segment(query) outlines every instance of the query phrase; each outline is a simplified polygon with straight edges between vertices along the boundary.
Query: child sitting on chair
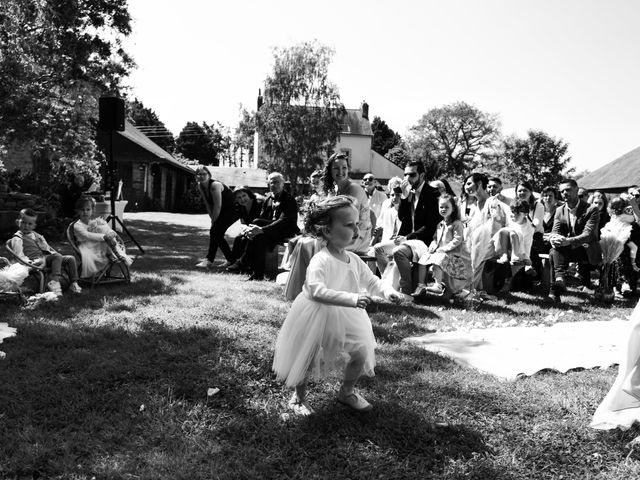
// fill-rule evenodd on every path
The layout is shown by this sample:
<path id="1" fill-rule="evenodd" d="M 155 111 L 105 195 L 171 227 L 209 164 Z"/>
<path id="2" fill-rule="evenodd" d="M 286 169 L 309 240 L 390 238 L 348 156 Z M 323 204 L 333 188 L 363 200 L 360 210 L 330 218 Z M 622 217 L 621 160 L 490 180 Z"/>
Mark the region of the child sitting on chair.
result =
<path id="1" fill-rule="evenodd" d="M 76 203 L 76 212 L 79 218 L 73 226 L 75 236 L 78 242 L 78 247 L 81 257 L 81 278 L 89 278 L 98 273 L 111 262 L 121 262 L 129 266 L 134 262 L 131 257 L 127 255 L 122 242 L 117 235 L 102 218 L 93 219 L 95 200 L 91 197 L 81 197 Z"/>
<path id="2" fill-rule="evenodd" d="M 38 267 L 48 267 L 51 271 L 47 285 L 47 289 L 57 295 L 62 295 L 60 280 L 63 269 L 67 274 L 71 283 L 69 290 L 74 293 L 80 293 L 82 289 L 78 284 L 78 273 L 75 258 L 70 255 L 62 255 L 54 250 L 47 242 L 44 237 L 34 231 L 37 223 L 37 213 L 31 209 L 27 208 L 20 211 L 19 216 L 16 222 L 19 229 L 9 241 L 9 247 L 19 258 L 25 262 Z"/>
<path id="3" fill-rule="evenodd" d="M 496 261 L 497 263 L 526 264 L 525 270 L 532 270 L 531 266 L 530 253 L 535 229 L 529 216 L 530 207 L 528 202 L 524 200 L 516 200 L 511 206 L 511 215 L 510 222 L 496 233 L 493 238 L 494 248 L 496 252 L 500 256 Z"/>

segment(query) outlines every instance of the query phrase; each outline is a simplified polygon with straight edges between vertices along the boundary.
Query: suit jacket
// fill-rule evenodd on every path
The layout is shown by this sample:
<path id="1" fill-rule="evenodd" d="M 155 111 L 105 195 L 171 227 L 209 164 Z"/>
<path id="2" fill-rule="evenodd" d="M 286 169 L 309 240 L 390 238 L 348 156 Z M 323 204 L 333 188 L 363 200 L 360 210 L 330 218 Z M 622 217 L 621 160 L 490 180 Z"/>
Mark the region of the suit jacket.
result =
<path id="1" fill-rule="evenodd" d="M 401 224 L 398 234 L 407 237 L 407 239 L 417 239 L 422 241 L 428 245 L 431 241 L 435 233 L 437 225 L 441 219 L 438 212 L 438 203 L 439 191 L 425 182 L 422 188 L 418 202 L 413 216 L 411 210 L 412 201 L 410 197 L 406 199 L 402 199 L 398 211 L 398 218 Z"/>
<path id="2" fill-rule="evenodd" d="M 599 221 L 600 213 L 597 207 L 589 204 L 583 200 L 579 200 L 577 207 L 575 225 L 572 230 L 569 216 L 570 208 L 566 203 L 556 209 L 552 231 L 552 233 L 565 236 L 568 240 L 571 248 L 585 247 L 590 264 L 595 265 L 599 264 L 602 259 L 602 254 L 599 242 Z"/>
<path id="3" fill-rule="evenodd" d="M 259 217 L 252 222 L 257 225 L 260 225 L 264 233 L 276 241 L 281 239 L 283 240 L 299 233 L 299 229 L 297 225 L 298 215 L 298 207 L 295 198 L 287 192 L 283 191 L 277 200 L 271 191 L 266 195 Z"/>

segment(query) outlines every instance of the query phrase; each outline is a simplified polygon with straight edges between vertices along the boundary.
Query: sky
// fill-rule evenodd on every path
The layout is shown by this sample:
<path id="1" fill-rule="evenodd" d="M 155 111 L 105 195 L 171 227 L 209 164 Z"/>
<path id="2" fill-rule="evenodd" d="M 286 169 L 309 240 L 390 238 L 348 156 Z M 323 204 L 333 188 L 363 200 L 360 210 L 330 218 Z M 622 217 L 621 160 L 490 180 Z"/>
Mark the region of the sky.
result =
<path id="1" fill-rule="evenodd" d="M 241 106 L 254 111 L 257 94 L 273 67 L 273 49 L 315 39 L 336 50 L 329 72 L 346 108 L 358 108 L 364 99 L 370 106 L 370 119 L 377 115 L 402 136 L 430 109 L 460 100 L 487 112 L 499 115 L 503 134 L 525 136 L 528 129 L 542 130 L 569 143 L 572 166 L 579 171 L 596 169 L 640 145 L 640 2 L 636 0 L 382 0 L 264 1 L 236 0 L 129 0 L 133 32 L 125 41 L 125 49 L 138 63 L 129 80 L 130 92 L 158 115 L 160 119 L 177 136 L 188 121 L 218 123 L 232 127 L 237 124 Z"/>

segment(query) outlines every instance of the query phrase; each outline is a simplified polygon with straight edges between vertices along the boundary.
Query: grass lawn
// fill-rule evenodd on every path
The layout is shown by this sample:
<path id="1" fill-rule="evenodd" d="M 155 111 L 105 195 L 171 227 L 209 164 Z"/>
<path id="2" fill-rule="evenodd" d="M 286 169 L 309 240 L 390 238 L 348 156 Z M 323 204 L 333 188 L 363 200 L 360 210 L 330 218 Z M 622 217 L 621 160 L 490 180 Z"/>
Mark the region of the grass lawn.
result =
<path id="1" fill-rule="evenodd" d="M 472 308 L 468 305 L 372 305 L 369 310 L 378 342 L 376 377 L 362 380 L 360 390 L 376 407 L 372 413 L 358 416 L 334 402 L 338 381 L 311 384 L 309 400 L 318 413 L 310 418 L 288 417 L 286 403 L 290 393 L 275 381 L 271 368 L 274 338 L 289 308 L 274 282 L 245 282 L 242 276 L 199 271 L 193 267 L 207 246 L 205 216 L 130 214 L 126 222 L 147 253 L 135 261 L 131 286 L 98 287 L 57 303 L 22 308 L 0 303 L 0 320 L 18 328 L 18 335 L 0 346 L 7 355 L 0 363 L 0 479 L 49 478 L 71 479 L 116 478 L 175 479 L 260 478 L 615 479 L 640 477 L 640 453 L 624 445 L 640 432 L 598 432 L 587 428 L 592 414 L 614 380 L 617 369 L 543 373 L 508 384 L 401 341 L 404 337 L 460 327 L 604 319 L 627 316 L 636 302 L 600 306 L 589 303 L 584 294 L 569 296 L 563 307 L 552 307 L 529 295 L 517 294 Z M 218 394 L 206 395 L 209 388 L 219 388 Z"/>

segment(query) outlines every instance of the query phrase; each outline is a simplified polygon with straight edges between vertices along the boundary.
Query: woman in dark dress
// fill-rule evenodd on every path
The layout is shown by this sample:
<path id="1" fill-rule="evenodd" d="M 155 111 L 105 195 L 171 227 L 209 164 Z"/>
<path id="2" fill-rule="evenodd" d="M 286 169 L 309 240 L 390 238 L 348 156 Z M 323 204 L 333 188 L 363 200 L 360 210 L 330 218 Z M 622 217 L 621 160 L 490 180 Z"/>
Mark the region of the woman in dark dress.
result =
<path id="1" fill-rule="evenodd" d="M 208 252 L 206 258 L 195 266 L 202 268 L 213 268 L 218 246 L 223 253 L 226 259 L 226 263 L 220 266 L 232 265 L 235 261 L 232 251 L 224 237 L 225 233 L 230 226 L 237 221 L 238 215 L 234 205 L 235 203 L 235 197 L 232 191 L 224 184 L 213 179 L 209 170 L 204 166 L 196 169 L 196 179 L 198 183 L 198 189 L 211 219 L 210 239 Z"/>

